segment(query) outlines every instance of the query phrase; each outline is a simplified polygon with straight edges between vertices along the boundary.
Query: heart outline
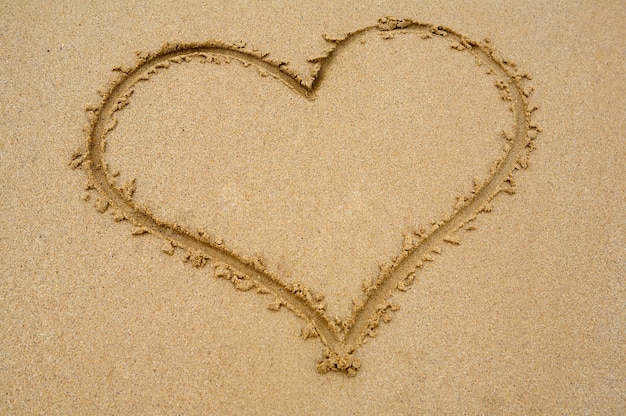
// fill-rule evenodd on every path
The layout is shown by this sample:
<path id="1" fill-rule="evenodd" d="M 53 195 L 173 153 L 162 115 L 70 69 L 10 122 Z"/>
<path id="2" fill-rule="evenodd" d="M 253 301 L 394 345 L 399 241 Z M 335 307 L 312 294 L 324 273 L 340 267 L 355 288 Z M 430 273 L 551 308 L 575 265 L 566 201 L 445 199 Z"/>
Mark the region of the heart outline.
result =
<path id="1" fill-rule="evenodd" d="M 362 364 L 355 353 L 368 335 L 372 337 L 381 320 L 387 321 L 390 312 L 398 308 L 389 300 L 395 290 L 412 284 L 417 271 L 433 252 L 440 252 L 439 243 L 459 244 L 455 232 L 472 221 L 482 212 L 487 212 L 489 202 L 502 192 L 513 193 L 515 189 L 514 172 L 528 166 L 528 157 L 540 128 L 530 118 L 536 107 L 528 105 L 527 98 L 532 90 L 522 85 L 530 76 L 516 68 L 515 64 L 501 58 L 489 44 L 476 42 L 447 27 L 418 22 L 414 19 L 379 18 L 378 23 L 335 37 L 324 36 L 332 46 L 318 56 L 309 60 L 314 65 L 309 82 L 282 61 L 269 58 L 267 54 L 246 49 L 245 45 L 232 45 L 215 41 L 181 44 L 166 44 L 156 53 L 138 53 L 139 60 L 134 66 L 114 68 L 119 74 L 107 90 L 103 90 L 100 105 L 86 108 L 91 122 L 86 132 L 86 149 L 75 152 L 70 163 L 71 168 L 81 167 L 87 171 L 88 179 L 86 191 L 95 190 L 98 195 L 95 207 L 102 213 L 112 206 L 115 220 L 127 220 L 133 224 L 133 234 L 149 233 L 168 241 L 172 250 L 177 247 L 187 251 L 187 259 L 200 268 L 209 262 L 214 266 L 216 276 L 229 279 L 240 291 L 255 288 L 261 293 L 272 293 L 278 300 L 272 305 L 275 310 L 284 305 L 307 323 L 302 333 L 303 337 L 319 336 L 325 347 L 317 368 L 322 374 L 332 370 L 354 375 Z M 336 52 L 363 33 L 377 31 L 386 36 L 393 36 L 394 31 L 415 32 L 423 38 L 447 38 L 455 49 L 471 52 L 478 62 L 498 78 L 495 84 L 502 92 L 502 99 L 509 101 L 514 120 L 512 132 L 505 135 L 507 139 L 502 157 L 495 161 L 490 171 L 490 177 L 484 184 L 476 184 L 472 193 L 459 199 L 456 207 L 429 230 L 417 232 L 418 242 L 406 238 L 402 251 L 381 269 L 376 281 L 363 283 L 364 298 L 355 304 L 352 314 L 345 321 L 336 322 L 326 314 L 320 298 L 303 285 L 285 282 L 268 270 L 260 259 L 247 259 L 210 238 L 204 231 L 193 231 L 158 218 L 133 198 L 134 181 L 119 188 L 103 156 L 106 150 L 106 136 L 116 125 L 115 113 L 126 106 L 136 84 L 161 68 L 193 59 L 233 59 L 250 64 L 282 81 L 289 87 L 306 98 L 313 99 Z"/>

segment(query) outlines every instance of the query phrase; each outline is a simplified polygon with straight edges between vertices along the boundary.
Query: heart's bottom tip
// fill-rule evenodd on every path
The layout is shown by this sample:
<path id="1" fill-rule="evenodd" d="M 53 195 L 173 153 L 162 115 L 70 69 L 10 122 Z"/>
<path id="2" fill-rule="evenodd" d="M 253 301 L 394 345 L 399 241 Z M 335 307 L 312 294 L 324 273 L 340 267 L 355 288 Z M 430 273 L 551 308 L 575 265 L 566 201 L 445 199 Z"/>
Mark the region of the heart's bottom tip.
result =
<path id="1" fill-rule="evenodd" d="M 355 376 L 361 365 L 361 361 L 354 353 L 354 348 L 350 349 L 346 347 L 340 347 L 335 349 L 325 348 L 323 354 L 323 358 L 318 362 L 317 367 L 318 372 L 322 374 L 328 373 L 330 371 L 336 371 L 345 373 L 350 376 Z"/>

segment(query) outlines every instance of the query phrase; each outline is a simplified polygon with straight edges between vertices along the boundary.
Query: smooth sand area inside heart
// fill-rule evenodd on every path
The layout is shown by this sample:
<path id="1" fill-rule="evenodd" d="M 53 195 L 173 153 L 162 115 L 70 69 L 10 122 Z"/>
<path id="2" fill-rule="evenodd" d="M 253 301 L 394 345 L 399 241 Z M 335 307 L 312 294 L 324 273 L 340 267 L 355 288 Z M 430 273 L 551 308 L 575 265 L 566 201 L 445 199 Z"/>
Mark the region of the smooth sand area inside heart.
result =
<path id="1" fill-rule="evenodd" d="M 378 266 L 400 253 L 404 234 L 425 227 L 452 211 L 457 197 L 471 192 L 474 178 L 485 180 L 505 141 L 500 132 L 512 130 L 512 116 L 493 80 L 470 54 L 451 49 L 447 39 L 422 39 L 418 33 L 395 34 L 394 39 L 384 39 L 380 33 L 367 33 L 344 46 L 328 66 L 313 102 L 287 87 L 282 82 L 234 60 L 219 59 L 220 64 L 195 61 L 169 66 L 138 85 L 129 105 L 117 114 L 118 124 L 109 136 L 106 157 L 113 169 L 122 172 L 117 180 L 121 185 L 134 177 L 137 188 L 134 198 L 145 203 L 157 217 L 205 231 L 248 259 L 259 255 L 270 270 L 288 282 L 293 280 L 325 293 L 330 315 L 347 316 L 352 298 L 359 295 L 362 280 L 377 278 Z"/>

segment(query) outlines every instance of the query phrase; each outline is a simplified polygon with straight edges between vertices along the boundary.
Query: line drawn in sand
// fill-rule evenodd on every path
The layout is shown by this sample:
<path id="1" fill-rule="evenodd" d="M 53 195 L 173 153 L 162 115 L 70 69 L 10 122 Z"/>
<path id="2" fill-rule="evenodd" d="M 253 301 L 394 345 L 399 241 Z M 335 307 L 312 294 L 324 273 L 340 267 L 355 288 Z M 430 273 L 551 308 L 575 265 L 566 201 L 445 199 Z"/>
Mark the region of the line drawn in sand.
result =
<path id="1" fill-rule="evenodd" d="M 196 267 L 211 266 L 215 277 L 230 280 L 236 289 L 270 295 L 275 299 L 267 308 L 274 310 L 284 307 L 306 321 L 301 333 L 302 338 L 319 338 L 324 346 L 322 357 L 317 364 L 318 372 L 338 371 L 355 376 L 362 363 L 355 353 L 368 337 L 374 337 L 381 322 L 388 322 L 399 306 L 391 300 L 395 290 L 404 291 L 413 284 L 418 272 L 444 244 L 459 245 L 459 230 L 473 228 L 472 222 L 481 212 L 490 212 L 489 202 L 500 193 L 515 193 L 514 172 L 528 167 L 528 158 L 540 129 L 530 118 L 536 108 L 527 102 L 533 89 L 526 85 L 530 75 L 518 69 L 515 64 L 500 57 L 487 39 L 480 44 L 449 28 L 411 20 L 387 17 L 379 19 L 377 24 L 335 37 L 324 36 L 331 46 L 318 56 L 309 60 L 314 65 L 310 77 L 306 78 L 288 67 L 286 62 L 270 58 L 268 54 L 249 49 L 245 43 L 231 44 L 215 41 L 181 44 L 166 44 L 156 53 L 137 53 L 138 60 L 134 65 L 113 68 L 119 75 L 103 92 L 99 105 L 87 107 L 90 123 L 87 130 L 85 147 L 73 153 L 70 165 L 73 169 L 81 167 L 88 175 L 84 198 L 89 201 L 94 195 L 95 207 L 99 212 L 111 211 L 116 222 L 126 220 L 133 224 L 132 235 L 151 234 L 166 241 L 165 253 L 172 254 L 177 249 L 184 249 L 186 259 Z M 376 279 L 363 281 L 362 295 L 354 300 L 352 314 L 344 319 L 330 317 L 325 310 L 324 297 L 301 284 L 285 281 L 267 269 L 260 258 L 245 258 L 209 236 L 206 231 L 188 229 L 174 222 L 155 217 L 149 209 L 133 198 L 135 180 L 122 186 L 118 185 L 105 160 L 107 134 L 116 127 L 115 113 L 127 106 L 137 83 L 148 80 L 152 74 L 178 64 L 196 60 L 204 62 L 239 61 L 245 66 L 255 65 L 262 76 L 270 75 L 281 81 L 298 94 L 312 100 L 320 88 L 325 71 L 342 48 L 369 32 L 377 32 L 384 38 L 392 38 L 397 34 L 415 34 L 419 40 L 438 39 L 448 42 L 451 48 L 473 55 L 477 64 L 495 79 L 494 84 L 509 105 L 513 120 L 511 131 L 503 134 L 507 140 L 498 159 L 493 162 L 488 179 L 482 183 L 475 182 L 471 194 L 459 197 L 454 209 L 428 229 L 420 229 L 407 236 L 400 252 L 381 268 Z"/>

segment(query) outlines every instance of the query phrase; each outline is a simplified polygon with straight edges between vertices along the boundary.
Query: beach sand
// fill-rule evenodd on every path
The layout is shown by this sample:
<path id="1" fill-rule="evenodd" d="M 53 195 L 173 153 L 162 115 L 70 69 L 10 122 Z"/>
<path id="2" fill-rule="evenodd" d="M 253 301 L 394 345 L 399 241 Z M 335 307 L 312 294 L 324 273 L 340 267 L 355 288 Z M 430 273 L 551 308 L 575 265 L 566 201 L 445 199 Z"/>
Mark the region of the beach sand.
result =
<path id="1" fill-rule="evenodd" d="M 625 7 L 619 3 L 491 2 L 378 2 L 374 5 L 313 1 L 297 5 L 277 0 L 262 6 L 238 2 L 158 2 L 132 7 L 114 1 L 101 4 L 70 2 L 6 4 L 0 14 L 0 302 L 0 414 L 621 414 L 626 412 L 626 158 Z"/>

